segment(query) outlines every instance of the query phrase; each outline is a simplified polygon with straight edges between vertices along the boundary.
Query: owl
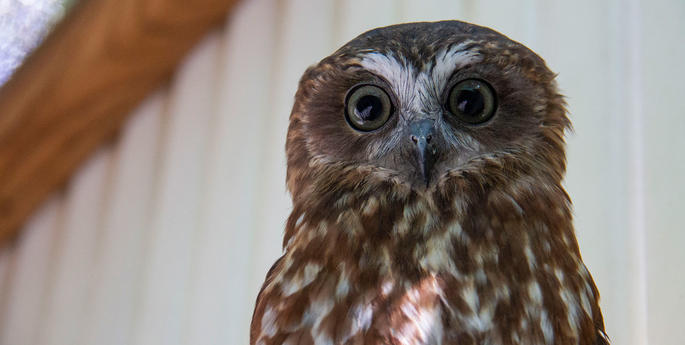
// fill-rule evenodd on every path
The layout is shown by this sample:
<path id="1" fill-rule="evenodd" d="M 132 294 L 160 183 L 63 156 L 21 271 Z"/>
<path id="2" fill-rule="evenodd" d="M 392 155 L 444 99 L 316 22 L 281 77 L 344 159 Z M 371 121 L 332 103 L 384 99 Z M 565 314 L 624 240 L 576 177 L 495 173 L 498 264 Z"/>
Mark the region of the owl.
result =
<path id="1" fill-rule="evenodd" d="M 572 224 L 571 200 L 561 185 L 566 165 L 564 136 L 570 125 L 563 98 L 558 91 L 554 75 L 535 52 L 491 29 L 457 21 L 401 24 L 367 31 L 307 70 L 301 79 L 290 118 L 286 144 L 288 185 L 294 207 L 287 221 L 283 241 L 284 253 L 269 271 L 257 299 L 251 325 L 251 345 L 355 344 L 380 345 L 570 344 L 589 345 L 609 344 L 599 306 L 599 292 L 582 260 Z"/>

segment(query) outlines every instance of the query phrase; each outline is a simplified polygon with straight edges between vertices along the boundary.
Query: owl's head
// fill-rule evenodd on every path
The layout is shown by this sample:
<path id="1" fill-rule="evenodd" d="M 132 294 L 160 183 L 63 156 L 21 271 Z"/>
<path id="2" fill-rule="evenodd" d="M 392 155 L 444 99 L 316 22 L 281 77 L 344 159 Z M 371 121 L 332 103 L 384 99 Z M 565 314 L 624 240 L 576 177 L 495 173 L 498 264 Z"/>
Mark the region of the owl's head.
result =
<path id="1" fill-rule="evenodd" d="M 369 190 L 389 184 L 412 193 L 434 192 L 453 180 L 469 181 L 484 185 L 496 184 L 514 178 L 532 178 L 555 184 L 559 184 L 565 171 L 564 132 L 570 125 L 552 73 L 541 58 L 524 46 L 491 29 L 456 21 L 395 25 L 366 32 L 307 70 L 301 79 L 290 121 L 287 143 L 289 189 L 296 199 L 315 190 L 362 188 Z"/>

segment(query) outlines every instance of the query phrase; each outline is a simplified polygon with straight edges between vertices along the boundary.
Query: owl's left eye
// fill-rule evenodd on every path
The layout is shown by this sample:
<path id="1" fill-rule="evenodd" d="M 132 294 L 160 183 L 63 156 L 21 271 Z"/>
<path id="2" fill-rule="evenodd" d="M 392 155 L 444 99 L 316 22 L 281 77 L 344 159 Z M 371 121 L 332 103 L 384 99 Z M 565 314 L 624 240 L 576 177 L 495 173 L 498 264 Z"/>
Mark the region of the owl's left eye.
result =
<path id="1" fill-rule="evenodd" d="M 478 124 L 486 122 L 493 116 L 496 109 L 496 103 L 495 94 L 492 88 L 487 82 L 477 79 L 467 79 L 461 81 L 452 87 L 450 91 L 446 106 L 453 115 L 461 120 L 470 124 Z"/>
<path id="2" fill-rule="evenodd" d="M 346 117 L 350 125 L 354 128 L 361 131 L 371 131 L 379 128 L 387 122 L 392 111 L 392 105 L 389 95 L 381 88 L 374 85 L 360 85 L 350 90 L 346 99 Z"/>

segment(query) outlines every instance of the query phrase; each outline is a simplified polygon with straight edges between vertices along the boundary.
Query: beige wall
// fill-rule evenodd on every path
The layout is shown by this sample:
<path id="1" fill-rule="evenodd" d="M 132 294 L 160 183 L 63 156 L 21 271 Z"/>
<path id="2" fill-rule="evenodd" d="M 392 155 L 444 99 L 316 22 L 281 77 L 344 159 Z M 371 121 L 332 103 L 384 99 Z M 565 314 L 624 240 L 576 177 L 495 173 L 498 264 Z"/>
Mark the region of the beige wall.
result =
<path id="1" fill-rule="evenodd" d="M 351 1 L 311 0 L 277 1 L 246 1 L 223 29 L 209 36 L 189 57 L 168 89 L 161 90 L 141 105 L 118 141 L 97 154 L 68 185 L 34 216 L 16 246 L 0 253 L 0 344 L 245 344 L 253 302 L 268 267 L 280 253 L 281 237 L 290 202 L 284 186 L 284 145 L 287 120 L 298 78 L 305 68 L 366 29 L 403 21 L 459 19 L 493 27 L 538 52 L 559 75 L 560 86 L 567 97 L 576 132 L 569 137 L 569 170 L 566 184 L 575 204 L 577 234 L 584 257 L 600 288 L 607 329 L 615 344 L 680 344 L 685 337 L 685 275 L 683 270 L 685 235 L 678 217 L 684 210 L 685 153 L 685 99 L 683 92 L 685 49 L 685 2 L 680 0 L 476 1 Z"/>

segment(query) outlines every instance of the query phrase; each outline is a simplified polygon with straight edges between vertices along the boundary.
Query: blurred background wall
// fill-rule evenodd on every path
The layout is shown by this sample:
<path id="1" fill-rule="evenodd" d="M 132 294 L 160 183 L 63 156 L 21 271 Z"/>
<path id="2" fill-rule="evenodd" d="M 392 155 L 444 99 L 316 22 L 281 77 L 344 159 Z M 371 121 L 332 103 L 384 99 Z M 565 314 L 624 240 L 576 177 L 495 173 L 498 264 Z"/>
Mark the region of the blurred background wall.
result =
<path id="1" fill-rule="evenodd" d="M 0 251 L 0 344 L 246 344 L 254 300 L 268 268 L 280 253 L 281 236 L 291 202 L 285 188 L 285 134 L 297 82 L 303 70 L 365 30 L 394 23 L 423 20 L 458 19 L 492 27 L 538 52 L 559 75 L 559 84 L 568 101 L 575 132 L 568 136 L 569 165 L 566 185 L 575 205 L 575 224 L 583 256 L 600 289 L 607 330 L 614 344 L 680 344 L 684 338 L 685 276 L 683 272 L 685 235 L 679 216 L 685 211 L 684 193 L 685 159 L 685 100 L 682 96 L 685 54 L 685 2 L 678 0 L 543 1 L 469 0 L 391 1 L 295 0 L 291 1 L 244 0 L 221 28 L 208 36 L 185 61 L 170 84 L 149 97 L 135 112 L 117 140 L 97 153 L 68 184 L 34 215 L 15 244 Z"/>

